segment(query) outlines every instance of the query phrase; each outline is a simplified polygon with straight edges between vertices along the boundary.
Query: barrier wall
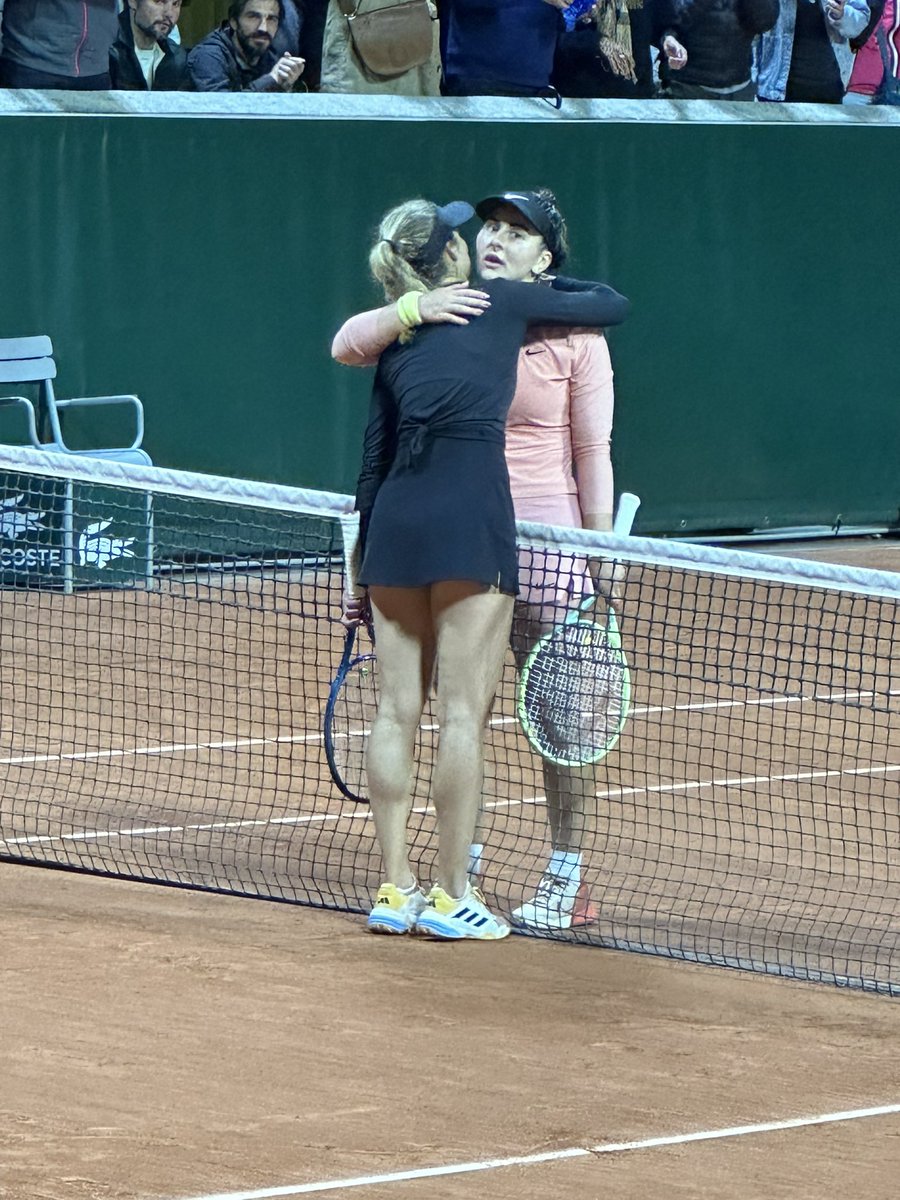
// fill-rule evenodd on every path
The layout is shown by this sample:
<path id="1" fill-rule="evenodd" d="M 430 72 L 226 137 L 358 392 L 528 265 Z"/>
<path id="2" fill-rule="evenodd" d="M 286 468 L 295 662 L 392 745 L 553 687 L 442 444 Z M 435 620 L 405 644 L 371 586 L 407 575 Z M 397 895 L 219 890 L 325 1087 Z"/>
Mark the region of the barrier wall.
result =
<path id="1" fill-rule="evenodd" d="M 854 112 L 790 106 L 582 102 L 555 112 L 543 101 L 385 101 L 366 97 L 149 97 L 6 93 L 0 102 L 0 263 L 0 336 L 49 333 L 58 352 L 60 396 L 137 391 L 147 407 L 147 447 L 158 464 L 343 491 L 353 487 L 367 400 L 368 375 L 330 361 L 330 338 L 346 315 L 380 301 L 364 269 L 370 235 L 381 210 L 410 195 L 476 198 L 500 187 L 552 185 L 570 217 L 573 273 L 608 279 L 633 300 L 633 316 L 609 337 L 617 374 L 616 483 L 643 496 L 639 531 L 669 532 L 898 522 L 900 445 L 895 338 L 898 306 L 895 264 L 900 260 L 900 121 L 889 109 Z M 0 440 L 15 440 L 12 416 L 3 412 Z"/>

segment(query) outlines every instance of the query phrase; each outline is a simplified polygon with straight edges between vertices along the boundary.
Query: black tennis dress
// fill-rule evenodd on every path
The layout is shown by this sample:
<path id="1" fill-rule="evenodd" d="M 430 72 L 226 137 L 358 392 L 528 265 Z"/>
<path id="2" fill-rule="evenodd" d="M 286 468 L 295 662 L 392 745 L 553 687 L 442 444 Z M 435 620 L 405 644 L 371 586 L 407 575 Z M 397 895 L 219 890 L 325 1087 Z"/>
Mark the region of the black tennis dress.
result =
<path id="1" fill-rule="evenodd" d="M 382 353 L 377 371 L 356 499 L 361 518 L 363 557 L 358 581 L 367 586 L 419 587 L 442 581 L 468 580 L 514 595 L 518 592 L 515 521 L 504 452 L 505 420 L 515 392 L 518 355 L 528 325 L 605 326 L 620 323 L 627 313 L 628 301 L 604 285 L 584 285 L 558 278 L 552 287 L 501 280 L 482 285 L 489 294 L 492 307 L 466 325 L 422 325 L 407 344 L 396 342 Z"/>

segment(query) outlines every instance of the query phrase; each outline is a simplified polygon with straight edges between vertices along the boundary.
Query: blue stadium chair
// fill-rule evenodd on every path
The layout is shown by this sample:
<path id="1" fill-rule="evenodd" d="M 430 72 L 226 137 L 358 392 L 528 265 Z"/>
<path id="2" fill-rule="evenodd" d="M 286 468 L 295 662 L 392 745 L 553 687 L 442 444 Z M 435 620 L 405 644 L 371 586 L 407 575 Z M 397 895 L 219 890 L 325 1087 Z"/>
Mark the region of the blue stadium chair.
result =
<path id="1" fill-rule="evenodd" d="M 57 373 L 51 340 L 47 335 L 19 338 L 0 338 L 0 388 L 7 384 L 29 384 L 37 387 L 37 414 L 33 402 L 25 395 L 0 396 L 0 406 L 16 407 L 25 411 L 29 443 L 35 448 L 70 454 L 152 466 L 151 458 L 141 445 L 144 433 L 144 413 L 140 399 L 134 395 L 88 397 L 60 400 L 56 398 L 53 383 Z M 64 411 L 125 405 L 133 411 L 135 435 L 129 445 L 75 450 L 66 445 L 61 428 L 60 413 Z M 49 438 L 41 439 L 38 429 L 44 418 L 49 426 Z"/>

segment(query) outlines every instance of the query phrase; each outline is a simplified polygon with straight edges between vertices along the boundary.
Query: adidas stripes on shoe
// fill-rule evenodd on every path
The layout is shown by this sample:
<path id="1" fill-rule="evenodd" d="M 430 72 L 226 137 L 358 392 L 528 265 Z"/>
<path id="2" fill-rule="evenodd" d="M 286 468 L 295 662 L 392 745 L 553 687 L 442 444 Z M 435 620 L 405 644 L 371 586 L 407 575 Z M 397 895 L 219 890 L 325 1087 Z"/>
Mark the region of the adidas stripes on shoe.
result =
<path id="1" fill-rule="evenodd" d="M 489 911 L 481 891 L 469 884 L 463 897 L 459 899 L 452 898 L 442 889 L 436 886 L 432 888 L 425 899 L 425 905 L 417 921 L 415 933 L 435 938 L 453 940 L 465 939 L 498 940 L 507 936 L 510 932 L 509 924 Z"/>

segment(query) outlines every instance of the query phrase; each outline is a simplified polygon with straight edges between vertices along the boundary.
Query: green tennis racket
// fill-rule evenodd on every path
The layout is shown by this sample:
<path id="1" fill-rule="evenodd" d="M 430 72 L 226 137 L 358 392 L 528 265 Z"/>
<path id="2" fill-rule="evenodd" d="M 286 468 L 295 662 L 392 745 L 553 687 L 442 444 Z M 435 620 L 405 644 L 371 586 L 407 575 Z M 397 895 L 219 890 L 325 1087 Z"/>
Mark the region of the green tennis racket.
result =
<path id="1" fill-rule="evenodd" d="M 517 714 L 528 740 L 543 757 L 557 765 L 575 767 L 598 762 L 615 747 L 629 715 L 631 700 L 631 681 L 616 612 L 600 595 L 587 597 L 560 624 L 540 638 L 530 652 L 520 674 L 517 691 Z M 621 500 L 613 531 L 618 534 L 629 534 L 640 500 L 628 493 Z"/>
<path id="2" fill-rule="evenodd" d="M 627 719 L 631 700 L 631 680 L 614 609 L 606 608 L 604 616 L 597 612 L 597 597 L 590 597 L 580 608 L 569 614 L 565 622 L 542 637 L 530 652 L 519 678 L 517 701 L 518 716 L 528 740 L 543 757 L 561 766 L 584 766 L 601 760 L 616 744 Z"/>

